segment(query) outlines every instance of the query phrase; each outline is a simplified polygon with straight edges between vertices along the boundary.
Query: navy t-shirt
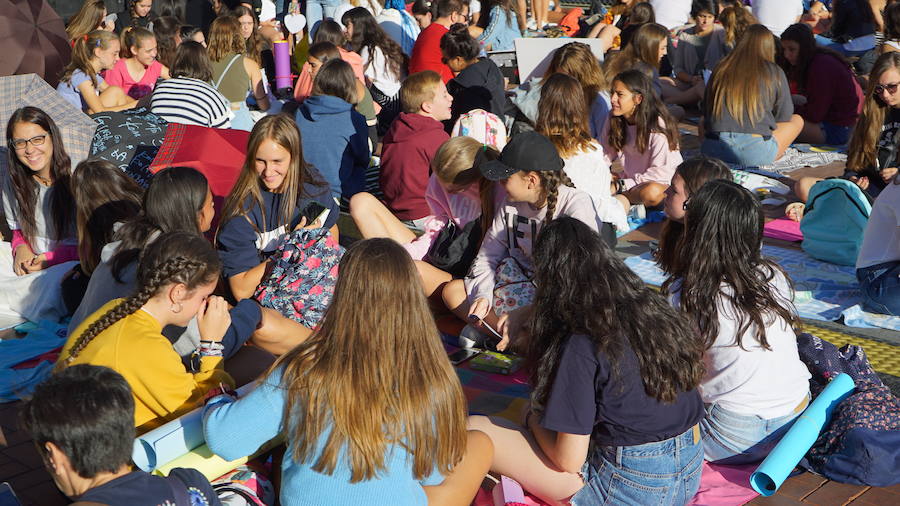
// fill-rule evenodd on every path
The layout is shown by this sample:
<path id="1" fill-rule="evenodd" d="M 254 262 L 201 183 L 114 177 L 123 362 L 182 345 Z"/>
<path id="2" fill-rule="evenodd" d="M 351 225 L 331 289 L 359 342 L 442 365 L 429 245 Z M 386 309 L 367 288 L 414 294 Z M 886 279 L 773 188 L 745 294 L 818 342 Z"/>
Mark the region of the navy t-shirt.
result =
<path id="1" fill-rule="evenodd" d="M 293 230 L 301 219 L 301 211 L 310 203 L 314 201 L 331 210 L 323 228 L 329 228 L 335 224 L 339 215 L 339 206 L 333 199 L 328 185 L 314 186 L 308 184 L 305 195 L 314 195 L 314 198 L 305 197 L 300 199 L 288 226 L 275 224 L 279 213 L 283 195 L 262 190 L 263 209 L 254 204 L 251 196 L 245 203 L 245 208 L 251 209 L 246 216 L 237 216 L 220 225 L 217 237 L 217 246 L 223 265 L 223 273 L 227 278 L 247 271 L 261 263 L 266 257 L 277 249 L 285 235 Z"/>
<path id="2" fill-rule="evenodd" d="M 135 471 L 91 489 L 81 496 L 77 500 L 104 504 L 111 506 L 166 506 L 178 503 L 169 483 L 170 478 L 165 478 L 140 471 Z M 181 483 L 175 481 L 174 486 L 186 487 L 192 505 L 203 506 L 221 506 L 217 495 L 206 478 L 196 470 L 192 469 L 176 468 L 171 471 L 170 476 L 175 475 L 180 479 Z"/>
<path id="3" fill-rule="evenodd" d="M 697 390 L 679 393 L 674 403 L 663 403 L 646 395 L 638 361 L 626 338 L 619 358 L 616 376 L 611 377 L 611 366 L 605 354 L 598 354 L 592 341 L 586 335 L 572 335 L 565 344 L 558 369 L 547 400 L 541 425 L 549 430 L 572 434 L 591 435 L 595 443 L 606 446 L 630 446 L 665 440 L 685 432 L 704 416 L 704 406 Z"/>

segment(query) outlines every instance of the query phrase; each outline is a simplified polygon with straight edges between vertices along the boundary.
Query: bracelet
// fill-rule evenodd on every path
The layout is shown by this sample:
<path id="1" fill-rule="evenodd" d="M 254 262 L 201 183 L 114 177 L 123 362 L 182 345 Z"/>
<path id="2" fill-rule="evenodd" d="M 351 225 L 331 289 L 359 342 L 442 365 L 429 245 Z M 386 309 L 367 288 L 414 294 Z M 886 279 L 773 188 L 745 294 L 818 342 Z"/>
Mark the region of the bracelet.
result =
<path id="1" fill-rule="evenodd" d="M 223 357 L 224 346 L 219 342 L 201 340 L 198 349 L 201 357 L 207 356 L 218 357 Z"/>

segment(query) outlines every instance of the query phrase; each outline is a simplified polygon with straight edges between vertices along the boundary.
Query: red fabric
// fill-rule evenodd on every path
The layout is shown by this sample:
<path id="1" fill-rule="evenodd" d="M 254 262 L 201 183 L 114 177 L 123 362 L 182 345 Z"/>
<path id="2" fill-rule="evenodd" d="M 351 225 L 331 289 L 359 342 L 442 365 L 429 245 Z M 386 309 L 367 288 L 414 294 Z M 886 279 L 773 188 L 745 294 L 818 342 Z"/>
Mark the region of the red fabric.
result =
<path id="1" fill-rule="evenodd" d="M 239 175 L 244 162 L 249 133 L 241 130 L 219 129 L 190 125 L 170 123 L 161 147 L 149 169 L 154 174 L 169 166 L 185 166 L 195 168 L 207 177 L 214 200 L 216 212 L 211 230 L 216 229 L 225 198 L 229 194 Z"/>
<path id="2" fill-rule="evenodd" d="M 450 136 L 443 130 L 443 124 L 429 117 L 410 113 L 401 113 L 393 123 L 383 139 L 380 182 L 387 205 L 400 220 L 414 220 L 430 215 L 430 209 L 425 199 L 425 194 L 430 174 L 430 163 L 438 149 Z"/>
<path id="3" fill-rule="evenodd" d="M 440 41 L 443 35 L 447 33 L 448 29 L 442 25 L 435 23 L 431 23 L 427 28 L 422 31 L 417 39 L 413 48 L 409 64 L 409 73 L 411 74 L 427 70 L 432 70 L 438 72 L 445 84 L 453 77 L 452 71 L 442 60 L 442 53 L 440 47 Z"/>
<path id="4" fill-rule="evenodd" d="M 58 360 L 62 347 L 57 347 L 38 356 L 27 360 L 13 366 L 12 369 L 18 370 L 25 369 L 31 369 L 38 366 L 42 362 L 49 362 L 54 363 Z"/>
<path id="5" fill-rule="evenodd" d="M 849 67 L 830 54 L 817 53 L 809 65 L 804 93 L 807 99 L 807 104 L 797 108 L 797 112 L 808 123 L 820 123 L 824 121 L 840 126 L 854 126 L 862 110 L 864 99 L 863 91 Z"/>

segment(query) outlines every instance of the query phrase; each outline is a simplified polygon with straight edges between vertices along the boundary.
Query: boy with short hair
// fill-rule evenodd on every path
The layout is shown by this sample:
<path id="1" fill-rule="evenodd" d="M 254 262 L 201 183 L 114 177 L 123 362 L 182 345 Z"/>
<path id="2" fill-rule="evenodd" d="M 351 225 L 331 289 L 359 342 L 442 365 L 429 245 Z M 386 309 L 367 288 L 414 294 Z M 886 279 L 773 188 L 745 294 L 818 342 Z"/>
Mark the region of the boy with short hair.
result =
<path id="1" fill-rule="evenodd" d="M 420 33 L 413 48 L 408 67 L 409 73 L 412 74 L 427 70 L 432 70 L 439 73 L 444 85 L 453 77 L 453 73 L 443 60 L 440 45 L 441 38 L 446 34 L 451 26 L 456 23 L 467 23 L 468 9 L 467 3 L 462 0 L 434 0 L 437 2 L 432 23 Z"/>
<path id="2" fill-rule="evenodd" d="M 383 139 L 380 182 L 387 206 L 400 220 L 421 229 L 423 219 L 432 214 L 424 197 L 430 173 L 430 164 L 437 150 L 449 137 L 441 122 L 451 118 L 452 99 L 438 72 L 425 71 L 408 76 L 403 82 L 400 91 L 400 99 L 403 111 L 394 121 Z"/>
<path id="3" fill-rule="evenodd" d="M 23 428 L 30 433 L 47 469 L 58 487 L 66 496 L 81 503 L 104 504 L 110 506 L 136 506 L 166 504 L 205 504 L 216 506 L 221 504 L 209 481 L 195 469 L 174 468 L 167 479 L 140 471 L 131 471 L 131 460 L 135 435 L 134 418 L 134 400 L 130 387 L 122 375 L 107 367 L 79 364 L 64 369 L 37 386 L 31 400 L 22 406 L 20 415 Z"/>

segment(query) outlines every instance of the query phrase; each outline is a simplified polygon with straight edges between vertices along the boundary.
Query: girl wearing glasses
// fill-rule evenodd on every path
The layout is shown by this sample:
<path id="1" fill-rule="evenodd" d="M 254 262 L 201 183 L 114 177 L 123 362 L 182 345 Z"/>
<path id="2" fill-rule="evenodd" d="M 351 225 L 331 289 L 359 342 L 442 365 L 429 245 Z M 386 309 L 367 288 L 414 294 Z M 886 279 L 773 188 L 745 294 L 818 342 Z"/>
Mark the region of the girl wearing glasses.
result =
<path id="1" fill-rule="evenodd" d="M 7 315 L 12 319 L 26 318 L 33 321 L 44 318 L 61 316 L 65 313 L 58 282 L 77 258 L 77 243 L 74 224 L 75 208 L 69 184 L 70 170 L 70 159 L 65 150 L 60 133 L 52 119 L 41 109 L 29 106 L 16 110 L 9 119 L 6 132 L 9 172 L 2 180 L 3 208 L 8 227 L 12 232 L 12 240 L 8 247 L 0 247 L 0 283 L 4 288 L 0 301 L 0 318 Z M 41 272 L 41 276 L 32 275 Z"/>

